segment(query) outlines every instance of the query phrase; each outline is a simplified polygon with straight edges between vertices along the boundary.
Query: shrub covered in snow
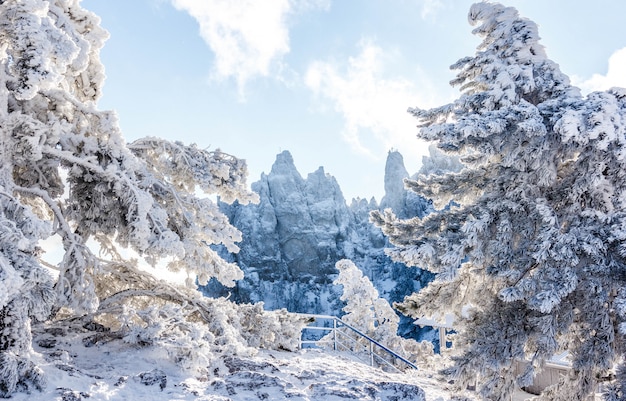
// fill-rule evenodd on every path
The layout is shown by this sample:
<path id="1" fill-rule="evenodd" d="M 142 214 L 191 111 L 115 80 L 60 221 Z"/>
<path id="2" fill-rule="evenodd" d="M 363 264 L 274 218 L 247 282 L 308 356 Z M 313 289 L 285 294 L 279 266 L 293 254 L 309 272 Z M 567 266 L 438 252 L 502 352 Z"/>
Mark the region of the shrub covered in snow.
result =
<path id="1" fill-rule="evenodd" d="M 285 310 L 271 311 L 263 311 L 263 303 L 238 305 L 224 298 L 209 298 L 198 296 L 198 291 L 182 288 L 177 288 L 165 282 L 160 282 L 159 287 L 141 294 L 133 291 L 125 302 L 109 303 L 107 299 L 97 313 L 90 315 L 99 324 L 104 323 L 104 327 L 111 328 L 107 335 L 111 338 L 121 338 L 127 343 L 141 347 L 153 347 L 165 351 L 169 359 L 191 372 L 204 373 L 215 363 L 227 356 L 251 356 L 256 354 L 259 349 L 268 349 L 294 351 L 298 349 L 302 327 L 306 324 L 306 319 Z"/>

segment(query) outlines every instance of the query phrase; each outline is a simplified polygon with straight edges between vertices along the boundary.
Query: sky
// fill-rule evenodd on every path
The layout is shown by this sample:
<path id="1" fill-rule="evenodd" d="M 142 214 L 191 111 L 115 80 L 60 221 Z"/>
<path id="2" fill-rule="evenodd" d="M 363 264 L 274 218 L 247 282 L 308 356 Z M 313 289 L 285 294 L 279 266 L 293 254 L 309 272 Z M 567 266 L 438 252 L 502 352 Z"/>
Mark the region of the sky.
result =
<path id="1" fill-rule="evenodd" d="M 277 154 L 289 149 L 303 178 L 323 165 L 325 172 L 336 178 L 347 201 L 357 197 L 382 199 L 385 160 L 390 149 L 402 152 L 407 170 L 412 174 L 418 171 L 429 144 L 417 140 L 416 121 L 405 111 L 410 107 L 430 108 L 453 101 L 460 92 L 447 84 L 455 75 L 448 67 L 462 57 L 473 55 L 479 42 L 467 20 L 467 12 L 474 1 L 464 0 L 82 0 L 81 6 L 98 14 L 110 36 L 100 55 L 108 76 L 98 108 L 116 110 L 124 136 L 128 142 L 148 135 L 197 144 L 200 148 L 216 149 L 247 160 L 250 183 L 258 180 L 262 172 L 269 173 Z M 509 0 L 502 3 L 517 8 L 521 15 L 535 21 L 548 55 L 585 92 L 626 85 L 626 2 L 615 0 Z"/>

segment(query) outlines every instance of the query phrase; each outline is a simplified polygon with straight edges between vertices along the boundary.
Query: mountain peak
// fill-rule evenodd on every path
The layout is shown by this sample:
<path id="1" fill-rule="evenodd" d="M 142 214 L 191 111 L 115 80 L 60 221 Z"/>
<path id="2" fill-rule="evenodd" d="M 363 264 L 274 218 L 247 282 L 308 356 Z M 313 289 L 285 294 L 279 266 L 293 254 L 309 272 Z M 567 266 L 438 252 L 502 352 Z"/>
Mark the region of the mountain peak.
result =
<path id="1" fill-rule="evenodd" d="M 289 151 L 285 150 L 278 154 L 274 163 L 271 169 L 271 174 L 283 175 L 286 174 L 295 174 L 299 176 L 299 174 L 295 166 L 293 158 Z"/>
<path id="2" fill-rule="evenodd" d="M 291 154 L 287 149 L 276 155 L 276 160 L 277 164 L 279 162 L 284 163 L 282 162 L 294 164 L 293 163 L 293 158 Z"/>
<path id="3" fill-rule="evenodd" d="M 384 181 L 385 195 L 381 201 L 381 208 L 390 208 L 396 211 L 404 210 L 405 205 L 406 191 L 404 185 L 404 179 L 410 176 L 405 167 L 403 157 L 398 151 L 390 151 L 388 154 L 385 167 L 385 174 Z"/>

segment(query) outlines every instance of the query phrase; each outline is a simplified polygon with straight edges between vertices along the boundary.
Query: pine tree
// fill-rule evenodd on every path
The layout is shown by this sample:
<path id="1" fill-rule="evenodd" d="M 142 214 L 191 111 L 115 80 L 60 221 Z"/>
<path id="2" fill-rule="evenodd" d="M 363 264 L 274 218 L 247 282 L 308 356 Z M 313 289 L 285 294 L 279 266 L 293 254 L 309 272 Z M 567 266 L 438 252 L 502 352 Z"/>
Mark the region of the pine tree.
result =
<path id="1" fill-rule="evenodd" d="M 371 282 L 351 260 L 343 259 L 338 261 L 335 266 L 340 273 L 332 283 L 342 286 L 341 300 L 347 302 L 343 308 L 344 314 L 341 320 L 361 330 L 372 338 L 385 344 L 389 342 L 389 338 L 397 336 L 399 318 L 386 300 L 380 297 L 378 292 Z"/>
<path id="2" fill-rule="evenodd" d="M 625 176 L 626 90 L 616 89 L 582 96 L 540 46 L 536 23 L 520 17 L 514 8 L 484 2 L 471 6 L 469 20 L 482 40 L 474 56 L 461 59 L 451 67 L 459 72 L 451 84 L 461 87 L 461 97 L 449 104 L 430 110 L 408 109 L 419 120 L 419 137 L 436 143 L 439 149 L 460 157 L 465 166 L 459 173 L 424 176 L 406 182 L 407 187 L 434 200 L 439 211 L 421 219 L 398 220 L 391 212 L 373 213 L 372 217 L 396 247 L 388 251 L 395 260 L 429 269 L 438 276 L 426 289 L 405 299 L 397 308 L 414 317 L 456 315 L 455 354 L 452 365 L 444 370 L 461 390 L 476 382 L 478 391 L 485 399 L 508 400 L 515 386 L 526 386 L 556 352 L 568 351 L 573 369 L 560 384 L 543 392 L 546 400 L 583 400 L 623 357 L 626 309 Z M 626 399 L 620 374 L 607 393 L 607 399 Z M 525 370 L 517 373 L 516 361 L 524 359 L 530 362 Z"/>
<path id="3" fill-rule="evenodd" d="M 195 280 L 205 284 L 211 276 L 230 286 L 243 275 L 237 266 L 224 261 L 210 248 L 211 244 L 222 244 L 234 252 L 240 235 L 210 198 L 197 196 L 198 191 L 219 196 L 223 201 L 248 203 L 256 197 L 246 189 L 245 178 L 247 174 L 245 162 L 219 151 L 211 151 L 155 138 L 145 138 L 127 145 L 122 138 L 114 113 L 96 109 L 105 73 L 97 55 L 107 37 L 96 16 L 80 7 L 79 0 L 6 0 L 0 2 L 0 281 L 0 398 L 17 391 L 41 387 L 44 382 L 41 372 L 30 360 L 32 322 L 78 316 L 98 317 L 112 327 L 131 321 L 119 311 L 135 310 L 135 318 L 146 328 L 154 318 L 140 311 L 146 306 L 154 307 L 156 299 L 202 310 L 200 301 L 196 301 Z M 148 263 L 168 262 L 170 270 L 187 270 L 190 278 L 188 288 L 177 288 L 161 281 L 122 256 L 121 248 L 130 248 Z M 53 236 L 61 238 L 64 257 L 53 275 L 44 265 L 41 241 Z M 171 313 L 189 317 L 193 311 Z M 94 242 L 103 257 L 94 254 Z"/>
<path id="4" fill-rule="evenodd" d="M 400 318 L 386 299 L 380 297 L 378 292 L 371 282 L 351 260 L 341 259 L 335 265 L 340 274 L 332 283 L 342 286 L 343 291 L 340 299 L 346 303 L 342 310 L 346 313 L 341 317 L 342 321 L 356 328 L 361 331 L 372 339 L 377 341 L 420 367 L 432 368 L 435 363 L 432 343 L 425 341 L 419 342 L 399 336 L 398 331 Z M 356 352 L 362 352 L 369 349 L 369 341 L 358 335 L 348 328 L 340 328 L 341 333 L 337 339 L 344 346 Z M 401 368 L 407 367 L 396 359 L 388 357 L 385 353 L 373 351 L 379 356 L 373 361 L 383 368 L 395 364 Z M 321 339 L 319 343 L 327 345 L 335 340 L 332 333 Z M 339 349 L 343 349 L 340 345 Z"/>

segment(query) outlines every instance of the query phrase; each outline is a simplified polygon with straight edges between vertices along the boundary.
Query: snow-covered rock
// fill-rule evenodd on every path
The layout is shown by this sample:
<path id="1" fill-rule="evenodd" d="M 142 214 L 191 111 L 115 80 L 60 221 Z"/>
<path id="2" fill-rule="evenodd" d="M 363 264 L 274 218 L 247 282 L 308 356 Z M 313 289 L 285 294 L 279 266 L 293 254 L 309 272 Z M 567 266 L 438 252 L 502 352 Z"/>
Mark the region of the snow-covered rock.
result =
<path id="1" fill-rule="evenodd" d="M 390 208 L 396 212 L 404 214 L 406 207 L 406 202 L 407 192 L 404 186 L 403 179 L 409 178 L 409 174 L 404 165 L 402 154 L 396 151 L 388 152 L 385 168 L 385 178 L 384 182 L 385 194 L 381 201 L 380 208 L 383 209 Z"/>
<path id="2" fill-rule="evenodd" d="M 419 269 L 392 262 L 384 253 L 385 247 L 389 246 L 380 229 L 369 222 L 369 212 L 385 207 L 392 208 L 396 214 L 406 217 L 423 216 L 433 210 L 429 202 L 404 188 L 403 180 L 409 176 L 400 153 L 390 152 L 386 163 L 385 186 L 386 192 L 380 207 L 374 198 L 369 200 L 358 198 L 347 204 L 336 180 L 321 167 L 304 178 L 299 174 L 289 151 L 278 154 L 269 174 L 262 174 L 260 180 L 252 184 L 252 189 L 259 194 L 260 203 L 256 205 L 221 205 L 222 210 L 242 233 L 241 251 L 237 254 L 227 254 L 225 258 L 238 264 L 244 272 L 244 279 L 239 281 L 233 289 L 222 287 L 213 281 L 203 288 L 206 294 L 212 296 L 230 296 L 237 302 L 264 302 L 266 309 L 286 308 L 290 311 L 339 315 L 343 306 L 340 287 L 332 284 L 338 273 L 334 266 L 337 261 L 346 258 L 352 260 L 374 284 L 381 295 L 391 302 L 400 301 L 406 295 L 419 290 L 432 277 Z M 401 331 L 406 334 L 418 330 L 407 318 L 401 325 Z"/>

